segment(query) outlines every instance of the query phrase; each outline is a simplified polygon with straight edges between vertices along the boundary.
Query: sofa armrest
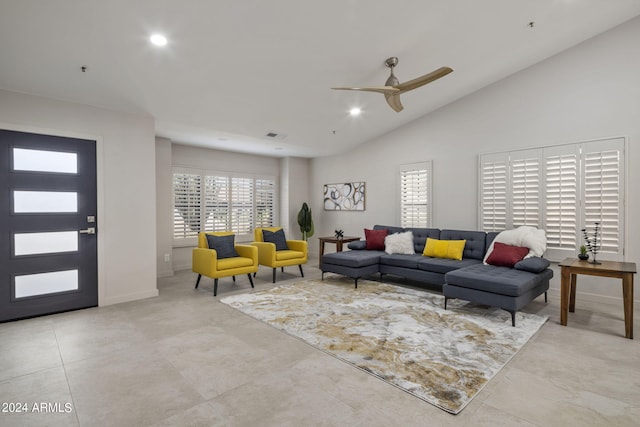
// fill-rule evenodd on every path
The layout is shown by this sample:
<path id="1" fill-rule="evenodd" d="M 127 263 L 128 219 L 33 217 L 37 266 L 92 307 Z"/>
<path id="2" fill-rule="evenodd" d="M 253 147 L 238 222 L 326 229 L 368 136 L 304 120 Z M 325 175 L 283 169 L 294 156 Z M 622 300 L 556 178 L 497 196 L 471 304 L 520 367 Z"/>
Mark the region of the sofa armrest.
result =
<path id="1" fill-rule="evenodd" d="M 276 251 L 274 243 L 266 242 L 253 242 L 250 244 L 257 248 L 258 254 L 258 258 L 259 264 L 273 267 L 275 264 L 275 257 Z"/>
<path id="2" fill-rule="evenodd" d="M 303 240 L 287 240 L 287 245 L 290 250 L 292 250 L 307 253 L 308 247 L 308 242 Z"/>
<path id="3" fill-rule="evenodd" d="M 258 264 L 258 248 L 255 246 L 250 244 L 248 245 L 236 244 L 235 247 L 236 252 L 242 257 L 249 258 L 253 259 L 253 264 L 256 265 Z"/>
<path id="4" fill-rule="evenodd" d="M 213 273 L 217 271 L 217 251 L 213 249 L 197 248 L 192 249 L 192 271 L 207 276 L 211 277 Z"/>

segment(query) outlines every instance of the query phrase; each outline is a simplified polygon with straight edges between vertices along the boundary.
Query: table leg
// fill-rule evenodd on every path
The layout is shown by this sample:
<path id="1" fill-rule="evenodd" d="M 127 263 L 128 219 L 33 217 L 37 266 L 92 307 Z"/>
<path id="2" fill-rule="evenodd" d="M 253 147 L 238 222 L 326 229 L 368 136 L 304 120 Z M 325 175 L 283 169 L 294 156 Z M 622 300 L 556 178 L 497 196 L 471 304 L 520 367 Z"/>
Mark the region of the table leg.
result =
<path id="1" fill-rule="evenodd" d="M 325 242 L 321 239 L 319 239 L 319 267 L 321 267 L 323 255 L 324 253 Z"/>
<path id="2" fill-rule="evenodd" d="M 634 296 L 633 281 L 633 273 L 625 273 L 622 278 L 623 282 L 623 302 L 624 306 L 625 328 L 625 337 L 633 340 L 633 300 Z"/>
<path id="3" fill-rule="evenodd" d="M 570 312 L 574 312 L 575 310 L 576 287 L 577 278 L 577 274 L 571 274 L 570 283 L 571 288 L 570 289 L 569 311 Z"/>
<path id="4" fill-rule="evenodd" d="M 337 252 L 341 252 L 343 249 L 343 242 L 340 240 L 339 239 L 336 243 L 336 250 Z"/>
<path id="5" fill-rule="evenodd" d="M 561 267 L 561 306 L 560 321 L 561 325 L 567 325 L 568 311 L 569 306 L 570 290 L 571 292 L 570 285 L 571 275 L 569 269 L 566 267 Z"/>

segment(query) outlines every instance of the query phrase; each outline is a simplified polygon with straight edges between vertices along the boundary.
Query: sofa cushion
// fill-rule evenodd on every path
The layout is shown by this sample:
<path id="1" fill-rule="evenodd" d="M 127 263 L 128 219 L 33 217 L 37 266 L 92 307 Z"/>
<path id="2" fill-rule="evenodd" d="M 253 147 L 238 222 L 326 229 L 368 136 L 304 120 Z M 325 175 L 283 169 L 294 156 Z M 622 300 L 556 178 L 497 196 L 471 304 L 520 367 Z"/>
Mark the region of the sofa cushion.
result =
<path id="1" fill-rule="evenodd" d="M 466 240 L 466 242 L 463 254 L 463 258 L 481 259 L 482 261 L 485 251 L 486 233 L 481 231 L 450 230 L 442 230 L 440 234 L 440 239 L 445 240 Z"/>
<path id="2" fill-rule="evenodd" d="M 418 263 L 423 257 L 419 254 L 408 255 L 406 254 L 387 254 L 380 256 L 380 264 L 416 269 L 418 268 Z"/>
<path id="3" fill-rule="evenodd" d="M 423 253 L 424 256 L 457 260 L 461 261 L 466 241 L 464 240 L 443 240 L 427 238 L 426 244 Z"/>
<path id="4" fill-rule="evenodd" d="M 263 230 L 263 241 L 266 242 L 274 243 L 276 247 L 276 251 L 287 250 L 289 249 L 286 240 L 285 234 L 283 229 L 280 229 L 274 232 L 264 229 Z"/>
<path id="5" fill-rule="evenodd" d="M 472 259 L 467 259 L 457 260 L 438 258 L 426 257 L 422 256 L 418 262 L 418 269 L 435 273 L 444 274 L 450 271 L 477 264 L 482 262 L 480 260 Z"/>
<path id="6" fill-rule="evenodd" d="M 224 270 L 240 268 L 245 267 L 249 267 L 253 265 L 253 261 L 251 258 L 241 257 L 230 257 L 228 258 L 218 259 L 217 264 L 217 269 L 220 271 Z"/>
<path id="7" fill-rule="evenodd" d="M 513 296 L 519 296 L 526 293 L 540 284 L 552 278 L 553 274 L 552 270 L 547 269 L 537 274 L 525 271 L 500 266 L 486 265 L 482 263 L 481 263 L 446 273 L 445 280 L 447 284 L 504 295 Z"/>
<path id="8" fill-rule="evenodd" d="M 323 255 L 321 262 L 324 264 L 333 264 L 342 266 L 355 268 L 373 265 L 379 263 L 380 256 L 386 253 L 382 251 L 346 251 L 344 252 L 336 252 Z"/>
<path id="9" fill-rule="evenodd" d="M 209 248 L 216 250 L 217 258 L 219 259 L 230 258 L 239 256 L 235 249 L 235 242 L 234 244 L 235 235 L 232 234 L 224 236 L 220 236 L 208 234 L 206 236 Z"/>
<path id="10" fill-rule="evenodd" d="M 280 251 L 276 251 L 275 256 L 276 260 L 278 261 L 282 261 L 294 259 L 301 259 L 305 256 L 304 252 L 292 250 L 282 250 Z"/>
<path id="11" fill-rule="evenodd" d="M 440 239 L 440 230 L 432 228 L 407 228 L 404 230 L 413 232 L 414 248 L 415 252 L 419 254 L 423 253 L 427 238 Z"/>
<path id="12" fill-rule="evenodd" d="M 373 230 L 387 230 L 389 234 L 397 233 L 405 231 L 402 227 L 392 226 L 378 225 L 374 225 Z"/>
<path id="13" fill-rule="evenodd" d="M 534 273 L 539 273 L 546 269 L 550 266 L 550 262 L 548 260 L 541 257 L 529 257 L 531 258 L 526 258 L 520 261 L 515 264 L 514 268 L 519 270 L 528 271 Z"/>
<path id="14" fill-rule="evenodd" d="M 413 243 L 413 235 L 411 231 L 406 231 L 408 232 L 394 233 L 386 236 L 384 243 L 385 248 L 385 252 L 389 254 L 415 254 Z"/>
<path id="15" fill-rule="evenodd" d="M 365 250 L 366 248 L 366 241 L 362 240 L 357 241 L 349 242 L 347 246 L 349 249 L 356 250 Z"/>
<path id="16" fill-rule="evenodd" d="M 364 229 L 365 236 L 366 242 L 366 250 L 384 250 L 385 247 L 384 242 L 385 237 L 388 235 L 389 231 L 386 229 L 380 229 L 376 230 Z"/>
<path id="17" fill-rule="evenodd" d="M 492 265 L 508 267 L 512 268 L 516 263 L 520 261 L 529 253 L 529 249 L 525 247 L 514 246 L 498 242 L 494 242 L 493 250 L 486 260 L 486 263 Z"/>

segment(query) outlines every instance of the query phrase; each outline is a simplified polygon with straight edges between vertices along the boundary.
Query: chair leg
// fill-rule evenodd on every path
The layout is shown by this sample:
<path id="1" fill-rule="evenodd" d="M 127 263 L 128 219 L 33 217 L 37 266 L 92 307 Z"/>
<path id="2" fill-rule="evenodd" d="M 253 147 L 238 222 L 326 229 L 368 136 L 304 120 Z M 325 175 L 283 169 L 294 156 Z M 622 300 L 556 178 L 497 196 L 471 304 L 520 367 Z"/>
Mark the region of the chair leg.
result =
<path id="1" fill-rule="evenodd" d="M 300 272 L 302 277 L 304 277 L 303 269 L 301 264 L 299 264 L 299 266 Z"/>
<path id="2" fill-rule="evenodd" d="M 281 272 L 284 272 L 284 267 L 281 267 Z"/>
<path id="3" fill-rule="evenodd" d="M 548 301 L 547 292 L 544 293 L 545 299 L 545 303 L 549 302 Z"/>
<path id="4" fill-rule="evenodd" d="M 214 297 L 217 296 L 218 281 L 217 277 L 215 280 L 214 278 Z"/>
<path id="5" fill-rule="evenodd" d="M 276 268 L 273 268 L 272 278 L 272 282 L 275 283 L 276 281 Z"/>
<path id="6" fill-rule="evenodd" d="M 202 275 L 200 274 L 199 274 L 195 285 L 195 289 L 197 289 L 199 285 L 200 280 Z"/>
<path id="7" fill-rule="evenodd" d="M 511 313 L 512 321 L 512 326 L 515 327 L 515 318 L 516 312 L 515 310 L 513 311 L 508 311 Z"/>
<path id="8" fill-rule="evenodd" d="M 257 272 L 254 272 L 253 275 L 253 277 L 256 277 Z"/>
<path id="9" fill-rule="evenodd" d="M 251 287 L 254 288 L 254 286 L 252 278 L 250 273 L 248 274 L 247 275 L 250 281 Z"/>
<path id="10" fill-rule="evenodd" d="M 235 276 L 232 276 L 232 277 L 234 284 L 236 280 Z"/>

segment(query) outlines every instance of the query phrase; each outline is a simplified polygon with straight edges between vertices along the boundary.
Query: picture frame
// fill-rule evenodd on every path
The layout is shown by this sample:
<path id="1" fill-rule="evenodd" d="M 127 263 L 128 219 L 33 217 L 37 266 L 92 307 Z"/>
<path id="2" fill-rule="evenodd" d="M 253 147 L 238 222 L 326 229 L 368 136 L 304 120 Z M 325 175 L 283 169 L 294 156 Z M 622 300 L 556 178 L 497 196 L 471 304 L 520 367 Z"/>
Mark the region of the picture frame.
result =
<path id="1" fill-rule="evenodd" d="M 324 210 L 331 211 L 365 211 L 366 187 L 365 182 L 348 182 L 346 183 L 325 184 L 323 190 L 323 198 Z"/>

